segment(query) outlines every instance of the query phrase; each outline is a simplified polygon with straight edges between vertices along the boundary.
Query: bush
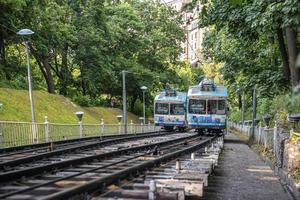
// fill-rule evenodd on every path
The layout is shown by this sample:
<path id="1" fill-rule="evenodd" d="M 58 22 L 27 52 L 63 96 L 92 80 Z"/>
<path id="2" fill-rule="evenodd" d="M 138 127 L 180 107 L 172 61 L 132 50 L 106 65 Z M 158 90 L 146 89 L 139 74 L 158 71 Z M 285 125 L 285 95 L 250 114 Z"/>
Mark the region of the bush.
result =
<path id="1" fill-rule="evenodd" d="M 79 95 L 75 96 L 71 99 L 74 101 L 74 102 L 81 106 L 83 106 L 87 107 L 91 106 L 90 101 L 91 103 L 91 100 L 89 96 Z"/>
<path id="2" fill-rule="evenodd" d="M 235 109 L 233 109 L 229 111 L 229 120 L 232 121 L 237 122 L 241 121 L 241 117 L 242 115 L 241 110 Z M 252 111 L 250 110 L 246 110 L 245 108 L 244 116 L 244 120 L 248 120 L 252 119 Z"/>
<path id="3" fill-rule="evenodd" d="M 142 111 L 143 113 L 143 104 L 140 100 L 139 98 L 135 103 L 134 110 L 134 112 L 133 113 L 139 116 L 142 116 L 143 115 Z"/>

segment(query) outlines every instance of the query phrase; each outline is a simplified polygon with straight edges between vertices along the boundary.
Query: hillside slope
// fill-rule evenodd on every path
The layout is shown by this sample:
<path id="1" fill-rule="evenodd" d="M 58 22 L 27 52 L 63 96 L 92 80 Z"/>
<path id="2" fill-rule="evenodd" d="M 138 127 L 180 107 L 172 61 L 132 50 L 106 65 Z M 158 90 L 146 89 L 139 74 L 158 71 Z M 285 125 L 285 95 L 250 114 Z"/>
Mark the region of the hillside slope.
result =
<path id="1" fill-rule="evenodd" d="M 117 123 L 116 115 L 123 114 L 121 110 L 116 108 L 94 107 L 81 107 L 75 104 L 68 99 L 61 95 L 55 95 L 42 91 L 34 91 L 33 93 L 36 122 L 44 122 L 45 116 L 48 116 L 49 122 L 66 123 L 74 123 L 78 122 L 76 117 L 74 113 L 77 111 L 84 111 L 83 123 L 99 123 L 103 117 L 105 123 Z M 0 88 L 0 103 L 4 104 L 0 110 L 0 120 L 5 121 L 23 121 L 27 122 L 31 121 L 30 109 L 30 105 L 29 100 L 28 91 L 24 90 L 17 90 L 4 88 Z M 128 112 L 128 123 L 131 120 L 136 123 L 138 122 L 138 117 L 133 114 Z"/>

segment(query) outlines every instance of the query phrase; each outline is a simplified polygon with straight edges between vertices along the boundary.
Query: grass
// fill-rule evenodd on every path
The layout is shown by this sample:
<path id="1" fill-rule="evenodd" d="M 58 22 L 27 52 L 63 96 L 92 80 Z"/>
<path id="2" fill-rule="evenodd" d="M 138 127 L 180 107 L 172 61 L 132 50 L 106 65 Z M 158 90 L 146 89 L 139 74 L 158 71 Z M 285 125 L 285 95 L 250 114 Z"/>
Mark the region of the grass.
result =
<path id="1" fill-rule="evenodd" d="M 61 95 L 52 94 L 42 91 L 33 91 L 35 114 L 36 122 L 45 122 L 45 116 L 49 116 L 48 117 L 49 122 L 56 123 L 78 123 L 77 119 L 74 113 L 77 111 L 84 111 L 83 123 L 94 123 L 98 125 L 103 117 L 104 123 L 109 124 L 116 124 L 117 120 L 116 115 L 123 114 L 121 110 L 117 108 L 93 107 L 81 107 L 75 104 L 68 99 Z M 27 122 L 31 121 L 30 108 L 29 98 L 27 90 L 17 90 L 4 88 L 0 88 L 0 101 L 3 105 L 2 109 L 0 109 L 0 121 L 22 121 Z M 128 112 L 128 123 L 131 119 L 135 123 L 139 122 L 138 116 Z"/>

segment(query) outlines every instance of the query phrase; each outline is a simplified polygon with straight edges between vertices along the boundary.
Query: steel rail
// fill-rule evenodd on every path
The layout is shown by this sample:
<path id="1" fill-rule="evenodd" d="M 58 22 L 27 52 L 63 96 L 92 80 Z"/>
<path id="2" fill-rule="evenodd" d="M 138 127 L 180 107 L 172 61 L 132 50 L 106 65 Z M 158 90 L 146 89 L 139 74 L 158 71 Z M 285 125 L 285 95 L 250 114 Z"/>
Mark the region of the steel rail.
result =
<path id="1" fill-rule="evenodd" d="M 146 153 L 131 157 L 133 158 L 129 158 L 113 163 L 109 164 L 95 168 L 82 172 L 75 174 L 60 178 L 53 180 L 40 184 L 35 185 L 28 188 L 16 191 L 11 192 L 3 195 L 0 195 L 0 199 L 1 199 L 18 194 L 26 192 L 40 187 L 55 183 L 56 182 L 72 178 L 78 176 L 88 173 L 98 170 L 106 168 L 124 162 L 137 158 L 141 156 L 147 155 L 150 153 Z"/>
<path id="2" fill-rule="evenodd" d="M 53 184 L 53 183 L 65 180 L 78 176 L 96 171 L 102 169 L 108 168 L 112 166 L 132 160 L 133 160 L 139 157 L 144 156 L 151 154 L 157 150 L 152 150 L 152 151 L 144 153 L 138 153 L 132 157 L 123 159 L 118 161 L 97 167 L 83 171 L 84 172 L 79 172 L 75 174 L 69 175 L 65 177 L 55 179 L 47 182 L 34 185 L 27 188 L 15 191 L 1 195 L 0 196 L 1 199 L 18 194 L 23 193 L 48 185 Z M 170 151 L 173 145 L 173 148 L 178 148 L 179 145 L 187 145 L 187 142 L 185 141 L 180 141 L 179 143 L 169 144 L 166 146 L 164 146 L 160 149 L 165 149 Z M 189 140 L 188 139 L 188 143 L 193 142 L 199 140 L 199 137 L 196 137 Z"/>
<path id="3" fill-rule="evenodd" d="M 11 171 L 0 174 L 0 183 L 6 182 L 9 181 L 23 177 L 27 177 L 35 175 L 56 169 L 67 167 L 71 165 L 75 165 L 83 163 L 92 161 L 96 159 L 101 159 L 114 156 L 114 155 L 118 155 L 134 151 L 137 151 L 145 149 L 149 149 L 153 147 L 158 146 L 174 143 L 175 143 L 181 140 L 184 140 L 192 138 L 197 137 L 197 133 L 189 136 L 181 137 L 174 139 L 158 142 L 134 147 L 130 147 L 125 149 L 118 150 L 100 154 L 96 155 L 87 156 L 79 158 L 62 161 L 50 164 L 22 169 L 14 171 Z"/>
<path id="4" fill-rule="evenodd" d="M 172 132 L 168 132 L 161 134 L 158 133 L 160 132 L 155 132 L 151 134 L 134 135 L 125 137 L 124 137 L 112 139 L 108 139 L 103 141 L 97 141 L 90 143 L 80 145 L 56 150 L 33 155 L 9 161 L 3 162 L 0 163 L 0 170 L 4 170 L 7 168 L 15 167 L 15 166 L 42 159 L 46 157 L 50 157 L 59 155 L 74 151 L 78 149 L 87 149 L 93 147 L 104 145 L 107 145 L 113 143 L 117 143 L 129 140 L 133 140 L 137 139 L 150 137 L 157 136 L 161 136 L 165 135 L 172 134 Z"/>
<path id="5" fill-rule="evenodd" d="M 202 141 L 202 142 L 186 148 L 175 151 L 176 152 L 169 153 L 158 158 L 141 163 L 134 166 L 128 167 L 127 169 L 121 170 L 112 174 L 97 179 L 90 182 L 86 184 L 65 190 L 53 194 L 40 199 L 47 200 L 52 200 L 69 198 L 83 193 L 92 193 L 98 190 L 102 187 L 103 189 L 103 186 L 113 184 L 114 182 L 127 177 L 132 174 L 137 174 L 135 173 L 140 172 L 161 164 L 162 162 L 166 162 L 182 155 L 188 153 L 195 151 L 200 148 L 203 147 L 217 138 L 216 136 L 209 139 Z"/>
<path id="6" fill-rule="evenodd" d="M 97 139 L 101 139 L 120 137 L 125 137 L 129 135 L 139 135 L 155 133 L 160 132 L 166 132 L 164 131 L 153 131 L 144 133 L 126 134 L 121 134 L 111 135 L 95 136 L 80 138 L 76 138 L 72 139 L 55 141 L 51 142 L 46 142 L 35 144 L 24 145 L 11 147 L 1 148 L 0 147 L 0 157 L 2 156 L 1 154 L 8 153 L 14 153 L 20 151 L 29 150 L 38 150 L 39 148 L 42 149 L 49 147 L 51 144 L 52 143 L 56 145 L 60 145 L 72 143 L 78 143 L 84 141 L 88 141 Z"/>

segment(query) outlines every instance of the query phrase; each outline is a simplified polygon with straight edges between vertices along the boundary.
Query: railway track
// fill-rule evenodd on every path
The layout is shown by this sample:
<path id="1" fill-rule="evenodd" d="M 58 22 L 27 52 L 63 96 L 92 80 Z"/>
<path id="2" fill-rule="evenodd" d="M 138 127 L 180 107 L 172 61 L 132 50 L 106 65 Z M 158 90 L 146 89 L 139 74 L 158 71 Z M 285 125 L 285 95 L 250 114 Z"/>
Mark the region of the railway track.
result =
<path id="1" fill-rule="evenodd" d="M 71 165 L 75 163 L 86 162 L 91 160 L 114 155 L 117 153 L 124 151 L 128 151 L 135 148 L 144 147 L 150 147 L 156 144 L 156 143 L 160 144 L 162 142 L 173 140 L 179 140 L 182 138 L 182 134 L 178 133 L 168 134 L 167 133 L 162 135 L 158 134 L 153 134 L 145 135 L 141 137 L 134 137 L 128 138 L 125 141 L 123 137 L 121 141 L 118 140 L 118 144 L 114 139 L 113 144 L 109 143 L 110 145 L 103 146 L 95 145 L 89 145 L 82 148 L 73 147 L 67 150 L 59 151 L 59 154 L 54 155 L 50 153 L 39 155 L 39 160 L 32 160 L 30 163 L 27 158 L 25 164 L 18 160 L 17 160 L 20 164 L 4 168 L 4 170 L 0 171 L 0 183 L 8 181 L 14 179 L 20 178 L 24 176 L 30 176 L 35 175 L 40 173 L 62 168 Z"/>
<path id="2" fill-rule="evenodd" d="M 212 137 L 206 138 L 202 140 L 196 133 L 185 133 L 183 134 L 175 134 L 159 138 L 153 142 L 148 142 L 141 145 L 129 147 L 96 155 L 91 155 L 70 160 L 62 162 L 54 171 L 52 165 L 48 164 L 44 166 L 46 171 L 51 171 L 51 173 L 41 173 L 42 171 L 32 175 L 12 181 L 0 183 L 0 199 L 59 199 L 68 198 L 79 195 L 88 195 L 105 188 L 108 185 L 121 180 L 131 175 L 137 174 L 141 171 L 152 167 L 160 163 L 174 158 L 188 152 L 194 151 L 212 142 L 216 138 Z M 16 171 L 8 176 L 13 176 Z M 1 181 L 3 176 L 0 179 Z"/>
<path id="3" fill-rule="evenodd" d="M 171 134 L 166 132 L 162 133 L 158 132 L 152 132 L 154 133 L 143 134 L 129 135 L 114 137 L 110 137 L 106 139 L 100 138 L 95 138 L 89 141 L 87 141 L 82 144 L 77 143 L 73 144 L 72 143 L 64 144 L 57 146 L 55 144 L 45 147 L 38 148 L 31 150 L 24 150 L 12 153 L 12 152 L 5 154 L 4 153 L 0 155 L 0 173 L 4 171 L 8 171 L 15 167 L 19 165 L 23 165 L 27 163 L 48 158 L 53 156 L 64 155 L 70 152 L 78 151 L 82 151 L 88 149 L 97 148 L 120 143 L 127 141 L 130 141 L 139 139 Z"/>
<path id="4" fill-rule="evenodd" d="M 210 183 L 208 177 L 213 173 L 214 168 L 218 166 L 218 161 L 219 155 L 223 146 L 223 137 L 220 137 L 207 147 L 199 149 L 190 154 L 185 154 L 170 161 L 163 163 L 158 166 L 156 166 L 137 177 L 129 180 L 125 180 L 115 185 L 109 187 L 95 195 L 90 199 L 95 200 L 137 200 L 162 199 L 167 200 L 201 199 L 203 199 L 204 191 Z"/>
<path id="5" fill-rule="evenodd" d="M 72 146 L 78 145 L 78 146 L 99 141 L 103 141 L 111 139 L 123 138 L 131 135 L 122 134 L 120 135 L 114 135 L 100 136 L 90 137 L 80 138 L 50 142 L 35 144 L 18 146 L 5 148 L 0 148 L 0 163 L 21 158 L 35 154 L 40 153 L 47 152 L 51 150 L 51 148 L 60 149 L 66 148 Z M 149 132 L 145 133 L 138 133 L 134 135 L 145 135 L 154 133 L 158 133 L 156 132 Z"/>

